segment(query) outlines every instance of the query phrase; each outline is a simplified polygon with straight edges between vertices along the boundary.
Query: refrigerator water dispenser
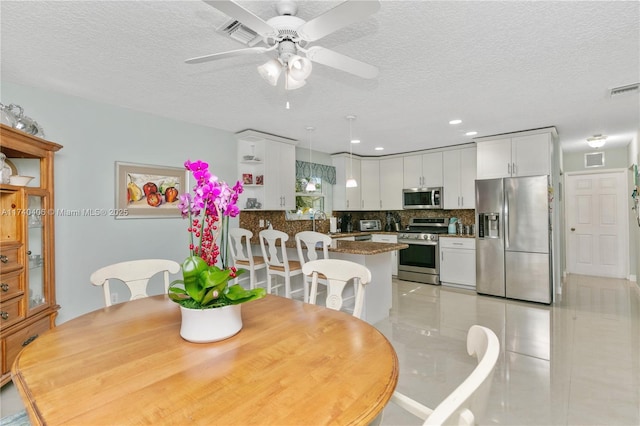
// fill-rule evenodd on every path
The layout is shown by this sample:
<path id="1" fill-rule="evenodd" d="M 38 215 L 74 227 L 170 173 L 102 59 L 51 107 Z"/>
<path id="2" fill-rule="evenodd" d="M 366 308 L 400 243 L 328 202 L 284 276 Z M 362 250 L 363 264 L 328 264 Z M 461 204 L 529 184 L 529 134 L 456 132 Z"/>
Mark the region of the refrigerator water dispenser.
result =
<path id="1" fill-rule="evenodd" d="M 480 213 L 479 216 L 479 221 L 478 238 L 500 238 L 500 231 L 499 233 L 500 225 L 500 213 Z"/>

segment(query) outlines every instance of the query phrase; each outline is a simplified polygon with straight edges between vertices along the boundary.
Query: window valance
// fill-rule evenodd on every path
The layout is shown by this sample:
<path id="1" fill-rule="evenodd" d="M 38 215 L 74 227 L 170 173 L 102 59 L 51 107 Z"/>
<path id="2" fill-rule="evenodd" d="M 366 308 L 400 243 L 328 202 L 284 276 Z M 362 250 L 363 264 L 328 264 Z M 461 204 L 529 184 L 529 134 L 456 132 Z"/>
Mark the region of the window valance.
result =
<path id="1" fill-rule="evenodd" d="M 323 182 L 327 182 L 331 184 L 336 184 L 336 170 L 334 166 L 324 165 L 323 164 L 311 163 L 303 161 L 296 161 L 296 178 L 301 178 L 316 177 L 321 178 Z"/>

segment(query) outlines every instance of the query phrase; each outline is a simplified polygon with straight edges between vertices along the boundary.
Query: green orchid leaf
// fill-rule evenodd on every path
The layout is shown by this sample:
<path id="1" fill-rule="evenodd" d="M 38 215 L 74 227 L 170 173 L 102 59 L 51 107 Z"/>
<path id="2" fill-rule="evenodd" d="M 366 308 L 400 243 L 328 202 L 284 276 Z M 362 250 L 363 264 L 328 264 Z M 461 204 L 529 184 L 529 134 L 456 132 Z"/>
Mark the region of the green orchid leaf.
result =
<path id="1" fill-rule="evenodd" d="M 204 260 L 198 256 L 188 256 L 182 264 L 183 278 L 186 292 L 196 301 L 200 301 L 204 295 L 204 290 L 201 286 L 199 277 L 203 271 L 207 271 L 208 265 Z"/>
<path id="2" fill-rule="evenodd" d="M 250 290 L 245 290 L 241 285 L 237 284 L 229 287 L 228 291 L 224 296 L 233 304 L 238 304 L 262 298 L 266 295 L 266 290 L 263 288 L 258 288 Z"/>
<path id="3" fill-rule="evenodd" d="M 213 288 L 219 291 L 219 292 L 223 291 L 229 279 L 231 271 L 227 270 L 222 270 L 216 266 L 212 266 L 207 270 L 202 272 L 199 277 L 202 283 L 203 287 L 208 289 Z"/>

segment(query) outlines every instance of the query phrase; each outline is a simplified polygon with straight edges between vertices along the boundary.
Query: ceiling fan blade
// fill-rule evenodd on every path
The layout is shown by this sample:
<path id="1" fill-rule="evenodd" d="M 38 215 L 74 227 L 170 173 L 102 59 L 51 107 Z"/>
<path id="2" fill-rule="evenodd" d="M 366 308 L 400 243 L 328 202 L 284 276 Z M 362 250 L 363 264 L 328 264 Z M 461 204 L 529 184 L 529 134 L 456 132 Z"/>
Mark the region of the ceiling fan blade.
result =
<path id="1" fill-rule="evenodd" d="M 197 57 L 192 58 L 185 60 L 185 63 L 192 64 L 196 64 L 215 60 L 242 55 L 263 53 L 272 49 L 261 47 L 251 47 L 253 48 L 248 48 L 229 51 L 218 53 Z"/>
<path id="2" fill-rule="evenodd" d="M 278 31 L 259 17 L 233 1 L 229 0 L 203 0 L 204 2 L 227 15 L 237 20 L 254 31 L 258 34 L 264 37 L 274 37 L 278 35 Z"/>
<path id="3" fill-rule="evenodd" d="M 309 60 L 347 72 L 363 78 L 372 79 L 377 77 L 379 72 L 378 68 L 369 64 L 363 62 L 322 47 L 314 46 L 306 50 L 306 55 Z"/>
<path id="4" fill-rule="evenodd" d="M 340 4 L 321 15 L 307 22 L 297 29 L 297 33 L 303 40 L 310 41 L 315 41 L 339 29 L 361 20 L 378 11 L 380 7 L 380 1 L 376 0 L 369 0 L 363 1 L 357 0 L 349 1 L 349 0 Z"/>

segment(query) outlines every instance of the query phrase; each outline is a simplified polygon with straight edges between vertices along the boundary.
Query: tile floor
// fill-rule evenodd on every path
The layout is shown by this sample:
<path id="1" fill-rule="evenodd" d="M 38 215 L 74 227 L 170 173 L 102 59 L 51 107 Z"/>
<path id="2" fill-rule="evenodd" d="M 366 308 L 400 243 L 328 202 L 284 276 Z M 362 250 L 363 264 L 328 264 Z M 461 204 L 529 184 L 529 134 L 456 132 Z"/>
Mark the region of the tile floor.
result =
<path id="1" fill-rule="evenodd" d="M 400 365 L 398 390 L 430 406 L 435 406 L 462 381 L 475 365 L 475 360 L 466 354 L 466 332 L 472 324 L 484 325 L 494 330 L 500 339 L 501 352 L 496 369 L 487 411 L 479 424 L 531 425 L 640 425 L 640 291 L 637 285 L 628 281 L 581 276 L 569 276 L 561 299 L 551 307 L 478 295 L 468 291 L 394 280 L 394 300 L 390 318 L 375 325 L 395 346 Z M 391 404 L 384 411 L 382 425 L 415 425 L 421 422 Z M 9 384 L 1 390 L 1 415 L 6 416 L 23 409 L 13 385 Z"/>
<path id="2" fill-rule="evenodd" d="M 394 345 L 399 358 L 400 376 L 397 389 L 430 407 L 434 407 L 463 380 L 477 362 L 466 354 L 466 332 L 471 325 L 478 324 L 491 328 L 498 335 L 501 345 L 501 353 L 496 367 L 487 411 L 479 424 L 528 425 L 640 425 L 640 292 L 637 285 L 628 281 L 582 276 L 570 276 L 564 287 L 563 296 L 552 307 L 478 295 L 471 292 L 397 281 L 391 317 L 376 325 Z M 385 410 L 382 425 L 418 424 L 416 419 L 391 403 Z"/>

